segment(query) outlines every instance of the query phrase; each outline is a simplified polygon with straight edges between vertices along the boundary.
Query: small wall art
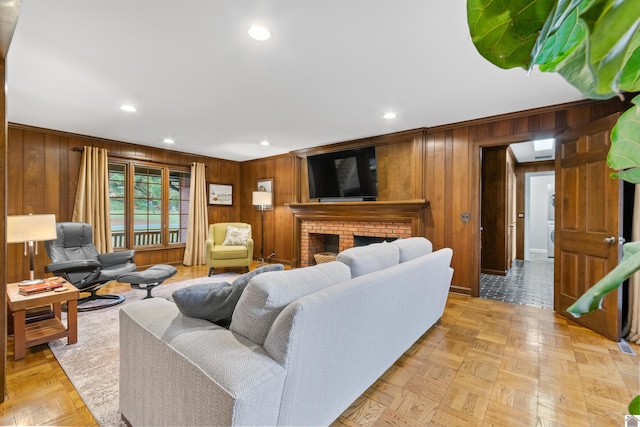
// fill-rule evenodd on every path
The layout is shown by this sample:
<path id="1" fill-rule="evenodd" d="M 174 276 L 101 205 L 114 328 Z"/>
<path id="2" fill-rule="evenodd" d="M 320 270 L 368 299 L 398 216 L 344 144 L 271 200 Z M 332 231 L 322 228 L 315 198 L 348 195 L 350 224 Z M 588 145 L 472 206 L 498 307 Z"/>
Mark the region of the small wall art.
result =
<path id="1" fill-rule="evenodd" d="M 220 205 L 233 206 L 233 184 L 225 184 L 209 183 L 209 194 L 208 196 L 210 205 Z"/>
<path id="2" fill-rule="evenodd" d="M 274 196 L 273 193 L 273 179 L 271 178 L 266 178 L 264 179 L 258 179 L 257 182 L 257 186 L 256 184 L 257 191 L 263 191 L 272 193 L 272 201 Z M 265 205 L 265 210 L 269 210 L 273 209 L 273 205 L 267 205 L 266 207 Z"/>

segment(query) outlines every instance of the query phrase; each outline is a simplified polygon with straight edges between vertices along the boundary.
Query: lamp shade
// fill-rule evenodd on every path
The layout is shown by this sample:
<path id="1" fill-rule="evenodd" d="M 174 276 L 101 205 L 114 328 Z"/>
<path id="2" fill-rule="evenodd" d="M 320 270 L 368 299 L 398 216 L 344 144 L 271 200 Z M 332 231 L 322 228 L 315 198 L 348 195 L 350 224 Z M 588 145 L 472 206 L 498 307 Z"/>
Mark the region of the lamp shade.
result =
<path id="1" fill-rule="evenodd" d="M 258 191 L 254 191 L 253 194 L 252 200 L 252 204 L 258 206 L 267 206 L 272 204 L 272 193 L 270 192 Z"/>
<path id="2" fill-rule="evenodd" d="M 34 241 L 43 241 L 56 239 L 57 235 L 56 230 L 56 220 L 54 214 L 41 214 L 37 215 L 20 215 L 8 216 L 6 225 L 7 233 L 7 243 L 16 243 Z"/>

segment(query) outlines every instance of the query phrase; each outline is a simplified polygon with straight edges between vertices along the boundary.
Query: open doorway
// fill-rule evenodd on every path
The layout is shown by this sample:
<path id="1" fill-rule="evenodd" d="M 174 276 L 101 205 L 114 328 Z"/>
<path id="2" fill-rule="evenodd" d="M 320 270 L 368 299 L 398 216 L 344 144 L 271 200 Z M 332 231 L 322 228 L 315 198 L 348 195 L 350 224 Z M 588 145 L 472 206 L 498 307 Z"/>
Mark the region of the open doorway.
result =
<path id="1" fill-rule="evenodd" d="M 491 196 L 487 199 L 481 194 L 482 224 L 482 259 L 486 258 L 484 251 L 497 245 L 494 243 L 486 244 L 498 234 L 484 228 L 487 214 L 494 215 L 495 206 L 490 197 L 507 200 L 502 216 L 506 218 L 504 225 L 507 230 L 505 234 L 513 236 L 513 254 L 504 272 L 493 272 L 487 269 L 481 269 L 479 297 L 514 303 L 553 309 L 554 281 L 553 244 L 554 208 L 549 204 L 554 202 L 554 170 L 553 151 L 541 153 L 534 151 L 532 142 L 524 142 L 502 147 L 491 147 L 491 151 L 497 148 L 506 150 L 505 159 L 513 159 L 513 165 L 506 165 L 505 180 L 509 180 L 509 168 L 515 176 L 515 183 L 511 187 L 507 182 L 498 185 L 492 184 L 490 188 L 498 188 L 499 196 Z M 523 145 L 529 145 L 528 151 L 523 154 L 521 149 Z M 483 149 L 483 164 L 489 150 Z M 516 195 L 509 197 L 509 192 Z M 496 165 L 488 165 L 493 169 Z"/>

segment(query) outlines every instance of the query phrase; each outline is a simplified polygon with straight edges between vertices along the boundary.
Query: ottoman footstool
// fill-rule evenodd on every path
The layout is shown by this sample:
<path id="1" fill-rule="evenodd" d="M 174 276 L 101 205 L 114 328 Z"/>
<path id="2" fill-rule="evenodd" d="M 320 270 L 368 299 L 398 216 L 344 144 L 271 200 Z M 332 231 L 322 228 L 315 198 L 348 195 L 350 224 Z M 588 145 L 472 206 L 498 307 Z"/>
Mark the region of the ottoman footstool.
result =
<path id="1" fill-rule="evenodd" d="M 132 272 L 122 275 L 117 278 L 118 281 L 124 283 L 129 283 L 133 289 L 147 289 L 147 295 L 142 299 L 152 298 L 151 292 L 153 288 L 161 284 L 165 280 L 173 276 L 177 273 L 177 269 L 171 265 L 159 264 L 150 267 L 144 271 L 136 272 Z"/>

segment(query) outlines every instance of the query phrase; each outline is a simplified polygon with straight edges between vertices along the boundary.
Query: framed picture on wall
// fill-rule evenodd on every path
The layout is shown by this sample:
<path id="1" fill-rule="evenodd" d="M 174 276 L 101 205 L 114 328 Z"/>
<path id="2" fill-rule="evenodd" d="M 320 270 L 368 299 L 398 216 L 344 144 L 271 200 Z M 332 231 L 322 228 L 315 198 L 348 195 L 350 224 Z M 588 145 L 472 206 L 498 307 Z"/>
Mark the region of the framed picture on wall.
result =
<path id="1" fill-rule="evenodd" d="M 260 191 L 272 193 L 272 201 L 273 199 L 273 179 L 271 178 L 268 178 L 264 179 L 259 179 L 257 180 L 256 191 Z M 266 205 L 264 210 L 269 210 L 273 209 L 273 205 Z"/>
<path id="2" fill-rule="evenodd" d="M 209 186 L 208 199 L 210 205 L 220 205 L 233 206 L 233 184 L 224 184 L 210 183 Z"/>

